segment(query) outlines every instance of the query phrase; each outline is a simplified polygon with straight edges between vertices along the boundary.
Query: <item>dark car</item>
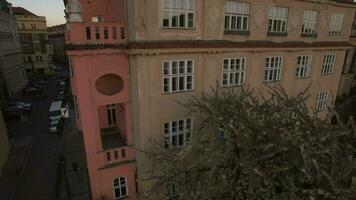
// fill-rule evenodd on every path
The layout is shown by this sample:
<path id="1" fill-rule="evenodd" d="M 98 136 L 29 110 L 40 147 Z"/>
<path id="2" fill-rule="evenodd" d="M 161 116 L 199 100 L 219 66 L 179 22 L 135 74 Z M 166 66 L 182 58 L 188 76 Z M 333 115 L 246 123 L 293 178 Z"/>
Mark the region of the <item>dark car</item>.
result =
<path id="1" fill-rule="evenodd" d="M 65 99 L 65 95 L 64 94 L 60 94 L 57 96 L 57 100 L 59 100 L 64 101 Z"/>
<path id="2" fill-rule="evenodd" d="M 24 95 L 37 95 L 42 94 L 42 90 L 34 87 L 29 87 L 24 90 Z"/>
<path id="3" fill-rule="evenodd" d="M 31 112 L 32 108 L 32 104 L 30 103 L 28 103 L 20 101 L 16 101 L 8 103 L 8 105 L 6 106 L 11 107 L 16 107 L 18 109 L 23 111 L 27 113 Z"/>

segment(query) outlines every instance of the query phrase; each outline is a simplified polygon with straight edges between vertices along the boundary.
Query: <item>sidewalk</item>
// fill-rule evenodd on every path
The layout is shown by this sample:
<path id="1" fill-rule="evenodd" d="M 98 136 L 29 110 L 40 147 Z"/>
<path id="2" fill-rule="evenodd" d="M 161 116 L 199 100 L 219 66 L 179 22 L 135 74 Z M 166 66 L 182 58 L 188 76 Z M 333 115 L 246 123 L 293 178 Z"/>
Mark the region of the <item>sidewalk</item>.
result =
<path id="1" fill-rule="evenodd" d="M 19 184 L 20 184 L 23 173 L 31 153 L 32 145 L 32 137 L 21 138 L 16 140 L 11 149 L 8 160 L 5 165 L 3 169 L 3 175 L 0 181 L 0 200 L 10 200 L 14 198 L 17 189 Z"/>
<path id="2" fill-rule="evenodd" d="M 73 117 L 70 122 L 67 121 L 63 131 L 63 141 L 64 145 L 63 148 L 63 152 L 65 159 L 65 168 L 62 163 L 60 166 L 59 179 L 59 183 L 57 199 L 62 200 L 90 200 L 90 193 L 89 180 L 88 176 L 86 158 L 84 144 L 82 133 L 76 129 Z M 72 162 L 77 162 L 80 168 L 79 175 L 74 172 L 72 168 Z"/>

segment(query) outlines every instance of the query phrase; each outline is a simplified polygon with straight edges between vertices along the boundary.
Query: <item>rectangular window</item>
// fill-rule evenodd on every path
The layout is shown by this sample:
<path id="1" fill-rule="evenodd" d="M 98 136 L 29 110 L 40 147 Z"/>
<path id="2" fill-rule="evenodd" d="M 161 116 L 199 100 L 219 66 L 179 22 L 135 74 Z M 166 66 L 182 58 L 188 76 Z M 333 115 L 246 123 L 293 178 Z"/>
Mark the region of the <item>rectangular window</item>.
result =
<path id="1" fill-rule="evenodd" d="M 116 105 L 114 104 L 110 104 L 108 105 L 107 106 L 107 121 L 109 126 L 115 126 L 117 123 L 117 118 Z"/>
<path id="2" fill-rule="evenodd" d="M 339 14 L 333 13 L 331 16 L 330 22 L 329 33 L 331 35 L 340 35 L 342 30 L 343 22 L 344 15 L 343 14 Z"/>
<path id="3" fill-rule="evenodd" d="M 298 56 L 297 59 L 296 76 L 298 78 L 302 78 L 309 77 L 310 72 L 310 68 L 312 60 L 312 56 Z"/>
<path id="4" fill-rule="evenodd" d="M 287 22 L 288 10 L 287 8 L 279 7 L 270 7 L 269 10 L 269 20 L 268 31 L 274 33 L 285 33 L 287 28 Z"/>
<path id="5" fill-rule="evenodd" d="M 108 39 L 109 35 L 109 32 L 108 27 L 104 27 L 104 39 Z"/>
<path id="6" fill-rule="evenodd" d="M 188 118 L 180 120 L 174 121 L 164 123 L 165 146 L 165 148 L 171 148 L 171 147 L 175 148 L 185 146 L 190 140 L 192 132 L 192 118 Z"/>
<path id="7" fill-rule="evenodd" d="M 317 94 L 316 103 L 316 111 L 322 111 L 326 109 L 327 107 L 328 91 L 322 91 L 324 92 L 320 92 Z"/>
<path id="8" fill-rule="evenodd" d="M 316 28 L 317 24 L 318 12 L 316 11 L 306 10 L 305 12 L 304 10 L 303 21 L 302 30 L 302 34 L 316 34 Z"/>
<path id="9" fill-rule="evenodd" d="M 325 55 L 324 56 L 323 64 L 322 68 L 322 72 L 320 73 L 325 74 L 332 74 L 333 72 L 333 67 L 335 62 L 336 56 L 335 54 L 327 54 Z"/>
<path id="10" fill-rule="evenodd" d="M 162 0 L 161 3 L 162 3 L 161 8 L 162 6 L 162 27 L 167 28 L 193 28 L 194 26 L 195 4 L 195 0 Z"/>
<path id="11" fill-rule="evenodd" d="M 232 1 L 227 1 L 225 4 L 225 30 L 240 31 L 248 31 L 249 21 L 249 14 L 250 5 L 249 3 Z"/>
<path id="12" fill-rule="evenodd" d="M 95 27 L 95 37 L 97 40 L 100 39 L 100 27 Z"/>
<path id="13" fill-rule="evenodd" d="M 120 27 L 121 35 L 121 39 L 125 39 L 125 31 L 124 27 Z"/>
<path id="14" fill-rule="evenodd" d="M 25 24 L 23 22 L 21 25 L 22 30 L 23 29 L 25 29 Z"/>
<path id="15" fill-rule="evenodd" d="M 233 59 L 224 59 L 223 62 L 223 70 L 222 85 L 225 86 L 239 86 L 244 84 L 245 82 L 246 68 L 246 58 L 235 58 Z"/>
<path id="16" fill-rule="evenodd" d="M 171 93 L 176 92 L 193 90 L 194 84 L 193 86 L 194 74 L 194 64 L 192 60 L 176 60 L 174 61 L 164 61 L 163 64 L 163 92 L 166 93 Z"/>
<path id="17" fill-rule="evenodd" d="M 91 40 L 91 28 L 90 27 L 86 27 L 86 34 L 87 40 Z"/>
<path id="18" fill-rule="evenodd" d="M 268 82 L 277 81 L 281 80 L 281 73 L 283 58 L 280 56 L 276 57 L 266 57 L 265 60 L 264 78 L 264 82 Z"/>
<path id="19" fill-rule="evenodd" d="M 93 16 L 92 18 L 92 22 L 98 23 L 99 22 L 103 22 L 104 21 L 102 16 Z"/>

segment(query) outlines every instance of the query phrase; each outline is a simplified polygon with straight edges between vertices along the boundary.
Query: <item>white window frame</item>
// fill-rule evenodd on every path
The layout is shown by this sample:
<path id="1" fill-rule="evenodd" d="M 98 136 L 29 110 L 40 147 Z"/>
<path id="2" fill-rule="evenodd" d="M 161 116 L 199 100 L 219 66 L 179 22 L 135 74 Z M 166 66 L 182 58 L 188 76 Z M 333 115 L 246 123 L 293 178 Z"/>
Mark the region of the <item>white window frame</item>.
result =
<path id="1" fill-rule="evenodd" d="M 281 80 L 283 61 L 283 57 L 281 56 L 268 56 L 270 57 L 265 57 L 264 76 L 264 82 L 270 82 L 279 81 Z M 272 79 L 271 77 L 272 74 Z"/>
<path id="2" fill-rule="evenodd" d="M 161 0 L 161 27 L 164 28 L 176 28 L 191 29 L 195 28 L 195 0 Z M 181 26 L 181 17 L 184 16 L 184 24 L 185 25 Z M 176 17 L 176 25 L 173 24 L 173 17 Z M 168 23 L 169 24 L 165 25 L 165 22 L 168 18 Z M 191 19 L 189 18 L 192 17 Z"/>
<path id="3" fill-rule="evenodd" d="M 297 59 L 296 76 L 296 77 L 300 79 L 301 78 L 305 78 L 309 77 L 310 73 L 311 66 L 312 60 L 312 56 L 310 55 L 301 55 L 303 56 L 298 56 Z"/>
<path id="4" fill-rule="evenodd" d="M 92 16 L 92 22 L 97 23 L 104 22 L 103 16 Z"/>
<path id="5" fill-rule="evenodd" d="M 194 90 L 194 60 L 190 59 L 186 59 L 188 60 L 164 60 L 162 63 L 162 71 L 163 77 L 162 84 L 163 88 L 162 89 L 164 94 L 173 93 L 179 92 L 190 91 Z M 183 87 L 184 88 L 180 88 L 181 84 L 182 81 Z M 174 86 L 174 81 L 176 86 L 177 87 L 172 87 Z"/>
<path id="6" fill-rule="evenodd" d="M 303 14 L 302 34 L 316 34 L 316 31 L 318 19 L 319 13 L 318 11 L 310 10 L 305 10 Z"/>
<path id="7" fill-rule="evenodd" d="M 222 76 L 222 85 L 223 87 L 236 86 L 240 86 L 245 84 L 246 72 L 246 57 L 239 57 L 237 58 L 227 58 L 223 59 Z"/>
<path id="8" fill-rule="evenodd" d="M 126 177 L 118 177 L 114 179 L 112 183 L 113 183 L 113 189 L 114 199 L 117 200 L 128 196 L 129 195 L 128 186 L 127 180 Z M 122 190 L 124 187 L 126 191 L 126 195 L 124 195 L 122 194 Z M 119 191 L 119 196 L 116 196 L 116 192 L 115 191 L 117 188 Z M 118 180 L 118 185 L 115 185 L 115 181 Z M 124 183 L 121 182 L 121 179 L 125 180 L 124 181 Z"/>
<path id="9" fill-rule="evenodd" d="M 321 74 L 327 75 L 328 74 L 332 74 L 333 72 L 334 65 L 336 60 L 336 54 L 329 53 L 331 54 L 325 54 L 323 60 L 323 64 Z"/>
<path id="10" fill-rule="evenodd" d="M 288 8 L 275 6 L 271 6 L 273 7 L 269 7 L 268 18 L 268 32 L 273 33 L 286 33 L 287 31 L 288 12 Z"/>
<path id="11" fill-rule="evenodd" d="M 329 92 L 327 91 L 322 91 L 317 94 L 316 101 L 316 111 L 322 111 L 326 109 L 327 109 L 327 107 Z"/>
<path id="12" fill-rule="evenodd" d="M 344 14 L 336 13 L 332 13 L 330 18 L 329 35 L 340 35 L 342 30 L 344 17 Z"/>
<path id="13" fill-rule="evenodd" d="M 231 1 L 226 1 L 225 4 L 225 18 L 224 29 L 230 31 L 248 31 L 249 29 L 250 8 L 250 4 L 245 2 Z"/>
<path id="14" fill-rule="evenodd" d="M 167 148 L 179 148 L 187 145 L 190 141 L 192 136 L 193 124 L 193 118 L 184 118 L 186 119 L 182 119 L 166 122 L 165 122 L 163 127 L 164 129 L 164 147 Z M 179 144 L 181 140 L 182 144 Z M 175 145 L 174 143 L 175 140 Z"/>

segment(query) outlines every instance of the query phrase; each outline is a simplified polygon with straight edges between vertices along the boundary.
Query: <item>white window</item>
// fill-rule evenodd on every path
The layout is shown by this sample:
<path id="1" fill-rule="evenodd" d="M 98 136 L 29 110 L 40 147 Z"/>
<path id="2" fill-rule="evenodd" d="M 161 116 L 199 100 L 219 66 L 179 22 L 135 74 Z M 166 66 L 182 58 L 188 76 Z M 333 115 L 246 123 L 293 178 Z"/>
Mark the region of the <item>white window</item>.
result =
<path id="1" fill-rule="evenodd" d="M 327 54 L 325 55 L 324 56 L 324 57 L 322 69 L 322 74 L 332 74 L 333 72 L 333 67 L 335 62 L 336 56 L 335 54 Z"/>
<path id="2" fill-rule="evenodd" d="M 103 17 L 101 16 L 93 16 L 92 18 L 92 22 L 98 23 L 99 22 L 103 22 Z"/>
<path id="3" fill-rule="evenodd" d="M 243 31 L 247 31 L 248 30 L 249 18 L 249 7 L 250 7 L 249 3 L 240 2 L 232 1 L 227 1 L 225 4 L 225 30 Z"/>
<path id="4" fill-rule="evenodd" d="M 164 61 L 163 64 L 163 92 L 166 93 L 171 93 L 176 92 L 193 90 L 194 85 L 194 79 L 193 81 L 194 73 L 194 64 L 192 60 L 177 60 L 173 61 Z"/>
<path id="5" fill-rule="evenodd" d="M 115 126 L 117 123 L 117 118 L 116 105 L 114 104 L 110 104 L 108 105 L 107 106 L 107 121 L 109 126 Z"/>
<path id="6" fill-rule="evenodd" d="M 310 72 L 310 68 L 312 60 L 312 56 L 299 56 L 298 55 L 297 60 L 296 77 L 299 78 L 304 78 L 309 76 Z"/>
<path id="7" fill-rule="evenodd" d="M 317 94 L 316 103 L 316 111 L 321 111 L 326 109 L 327 107 L 328 91 L 322 91 L 324 92 L 320 92 Z"/>
<path id="8" fill-rule="evenodd" d="M 192 129 L 192 119 L 190 118 L 186 118 L 188 119 L 185 119 L 174 121 L 164 123 L 165 144 L 165 148 L 176 147 L 181 147 L 187 144 L 190 140 Z"/>
<path id="9" fill-rule="evenodd" d="M 337 35 L 341 34 L 341 32 L 343 24 L 343 20 L 344 16 L 343 14 L 339 14 L 333 13 L 331 16 L 330 22 L 329 33 L 331 35 Z"/>
<path id="10" fill-rule="evenodd" d="M 282 33 L 286 32 L 287 18 L 288 14 L 288 10 L 287 8 L 279 7 L 270 7 L 269 10 L 269 21 L 268 30 L 269 32 Z"/>
<path id="11" fill-rule="evenodd" d="M 161 0 L 162 12 L 162 27 L 173 28 L 193 28 L 194 26 L 194 18 L 195 0 Z"/>
<path id="12" fill-rule="evenodd" d="M 307 11 L 304 11 L 303 19 L 302 32 L 304 34 L 315 34 L 316 32 L 316 27 L 317 23 L 318 13 L 317 11 L 305 10 Z"/>
<path id="13" fill-rule="evenodd" d="M 127 181 L 125 177 L 121 177 L 114 179 L 113 183 L 114 195 L 115 200 L 128 196 Z"/>
<path id="14" fill-rule="evenodd" d="M 232 59 L 224 59 L 223 64 L 223 70 L 222 85 L 225 86 L 237 86 L 242 85 L 245 83 L 246 65 L 246 58 L 234 58 Z"/>
<path id="15" fill-rule="evenodd" d="M 279 56 L 277 57 L 266 57 L 265 60 L 264 78 L 264 82 L 268 82 L 281 80 L 281 73 L 283 58 Z"/>

